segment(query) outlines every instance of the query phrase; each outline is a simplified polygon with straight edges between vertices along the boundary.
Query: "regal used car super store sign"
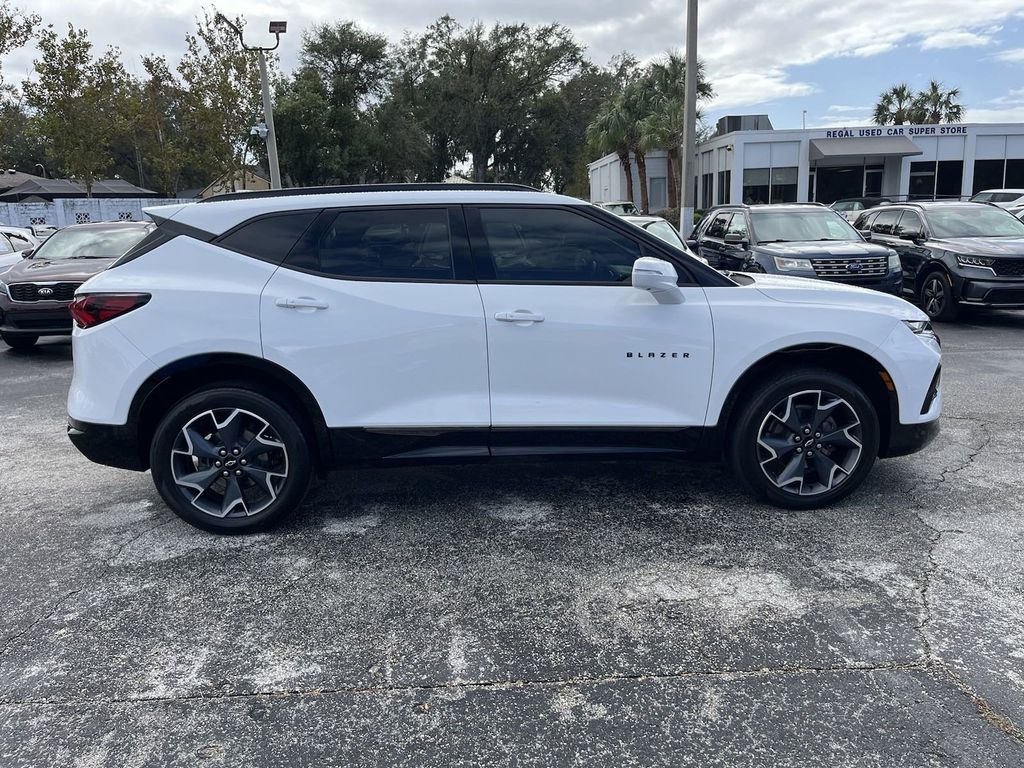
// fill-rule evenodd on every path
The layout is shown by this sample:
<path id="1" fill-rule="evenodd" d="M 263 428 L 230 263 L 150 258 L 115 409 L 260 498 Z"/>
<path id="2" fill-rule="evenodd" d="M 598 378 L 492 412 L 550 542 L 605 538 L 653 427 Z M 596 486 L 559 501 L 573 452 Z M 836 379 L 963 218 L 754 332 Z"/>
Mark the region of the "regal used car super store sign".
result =
<path id="1" fill-rule="evenodd" d="M 852 129 L 846 128 L 825 131 L 825 138 L 852 138 L 890 136 L 909 136 L 944 135 L 964 135 L 968 134 L 967 126 L 957 125 L 897 125 L 872 128 L 856 128 Z"/>

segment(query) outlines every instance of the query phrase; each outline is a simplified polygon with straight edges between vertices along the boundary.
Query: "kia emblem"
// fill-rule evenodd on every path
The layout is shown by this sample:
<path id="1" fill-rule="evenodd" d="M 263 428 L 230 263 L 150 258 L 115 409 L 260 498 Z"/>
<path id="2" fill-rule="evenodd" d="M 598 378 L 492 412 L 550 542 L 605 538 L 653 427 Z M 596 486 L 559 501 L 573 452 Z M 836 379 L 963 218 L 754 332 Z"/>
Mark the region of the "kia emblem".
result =
<path id="1" fill-rule="evenodd" d="M 37 289 L 40 296 L 48 296 L 53 295 L 55 289 L 51 288 L 46 287 Z"/>

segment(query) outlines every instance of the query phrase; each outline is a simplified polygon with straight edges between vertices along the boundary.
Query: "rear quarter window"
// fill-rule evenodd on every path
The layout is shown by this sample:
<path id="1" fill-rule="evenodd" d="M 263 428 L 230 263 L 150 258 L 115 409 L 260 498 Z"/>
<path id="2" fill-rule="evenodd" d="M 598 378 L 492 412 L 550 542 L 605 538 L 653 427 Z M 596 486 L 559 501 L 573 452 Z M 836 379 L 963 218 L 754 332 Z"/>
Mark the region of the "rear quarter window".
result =
<path id="1" fill-rule="evenodd" d="M 276 264 L 282 263 L 295 245 L 319 214 L 319 210 L 304 211 L 264 216 L 239 225 L 216 241 L 219 246 Z"/>

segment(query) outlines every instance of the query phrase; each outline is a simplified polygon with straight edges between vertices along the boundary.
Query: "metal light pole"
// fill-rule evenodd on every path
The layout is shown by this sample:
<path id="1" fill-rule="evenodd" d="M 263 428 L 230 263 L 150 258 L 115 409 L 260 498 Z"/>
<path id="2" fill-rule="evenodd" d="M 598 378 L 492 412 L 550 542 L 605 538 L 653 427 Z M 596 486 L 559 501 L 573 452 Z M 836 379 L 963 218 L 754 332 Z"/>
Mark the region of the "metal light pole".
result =
<path id="1" fill-rule="evenodd" d="M 238 35 L 240 43 L 245 50 L 256 52 L 260 71 L 264 119 L 264 130 L 253 129 L 255 133 L 264 137 L 266 144 L 271 185 L 271 189 L 281 189 L 281 181 L 271 98 L 265 53 L 275 51 L 280 43 L 280 35 L 287 31 L 287 21 L 270 21 L 269 32 L 275 35 L 275 44 L 271 47 L 250 47 L 245 44 L 242 32 L 237 26 L 219 12 L 215 18 L 229 27 Z"/>
<path id="2" fill-rule="evenodd" d="M 680 232 L 685 239 L 693 230 L 696 192 L 694 182 L 696 171 L 696 104 L 697 82 L 697 0 L 687 0 L 686 44 L 685 61 L 685 87 L 683 145 L 681 169 L 682 185 L 681 193 L 682 200 L 680 224 Z"/>

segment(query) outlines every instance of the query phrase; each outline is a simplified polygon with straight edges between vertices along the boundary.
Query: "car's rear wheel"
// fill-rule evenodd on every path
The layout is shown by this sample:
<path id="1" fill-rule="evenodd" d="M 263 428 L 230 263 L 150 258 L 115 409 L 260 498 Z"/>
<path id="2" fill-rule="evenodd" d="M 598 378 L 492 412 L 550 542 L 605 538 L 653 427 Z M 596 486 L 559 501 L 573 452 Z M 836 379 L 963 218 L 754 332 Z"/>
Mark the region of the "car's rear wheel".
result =
<path id="1" fill-rule="evenodd" d="M 195 393 L 175 405 L 158 425 L 152 441 L 150 458 L 154 482 L 163 499 L 176 514 L 196 526 L 220 533 L 241 533 L 264 529 L 276 524 L 302 501 L 312 477 L 310 451 L 297 420 L 288 410 L 259 393 L 239 388 L 219 388 Z"/>
<path id="2" fill-rule="evenodd" d="M 863 390 L 847 377 L 822 369 L 806 368 L 785 374 L 763 390 L 751 394 L 732 421 L 733 429 L 729 438 L 727 455 L 734 473 L 750 492 L 777 505 L 794 509 L 809 509 L 831 504 L 855 490 L 868 474 L 878 453 L 879 431 L 877 412 Z"/>
<path id="3" fill-rule="evenodd" d="M 936 271 L 929 274 L 922 281 L 918 299 L 923 310 L 931 320 L 949 322 L 956 320 L 959 315 L 959 307 L 954 297 L 952 287 L 944 273 Z"/>
<path id="4" fill-rule="evenodd" d="M 18 351 L 24 351 L 33 348 L 39 339 L 38 335 L 29 335 L 2 333 L 0 337 L 11 349 Z"/>

